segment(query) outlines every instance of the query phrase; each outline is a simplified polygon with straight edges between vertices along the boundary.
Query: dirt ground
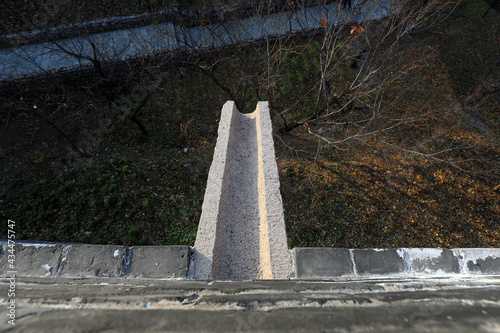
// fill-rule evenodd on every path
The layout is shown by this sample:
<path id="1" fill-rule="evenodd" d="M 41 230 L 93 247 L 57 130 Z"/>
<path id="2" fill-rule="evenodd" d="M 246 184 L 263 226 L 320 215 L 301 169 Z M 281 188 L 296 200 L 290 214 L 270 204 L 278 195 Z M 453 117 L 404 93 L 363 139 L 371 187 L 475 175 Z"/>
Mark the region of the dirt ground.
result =
<path id="1" fill-rule="evenodd" d="M 176 88 L 151 99 L 140 116 L 150 136 L 142 136 L 136 125 L 117 114 L 98 112 L 104 107 L 78 95 L 59 104 L 68 106 L 55 110 L 48 107 L 51 102 L 20 86 L 15 89 L 0 92 L 0 217 L 1 221 L 14 220 L 18 239 L 105 244 L 194 244 L 208 172 L 215 144 L 220 110 L 227 97 L 200 77 L 198 72 L 187 69 L 172 71 L 187 79 L 178 82 Z M 436 46 L 436 84 L 443 92 L 443 98 L 466 95 L 461 108 L 448 118 L 431 119 L 442 137 L 439 149 L 456 142 L 463 148 L 450 151 L 446 157 L 453 161 L 460 160 L 463 171 L 450 164 L 440 163 L 398 151 L 383 151 L 360 146 L 344 151 L 320 145 L 303 127 L 288 133 L 279 131 L 279 119 L 275 119 L 275 141 L 289 246 L 329 246 L 351 248 L 382 247 L 500 247 L 500 73 L 499 65 L 500 25 L 499 14 L 492 9 L 485 15 L 489 3 L 478 0 L 467 0 L 432 32 L 415 33 L 409 42 L 431 43 Z M 79 14 L 81 5 L 56 9 L 61 23 L 73 21 L 72 15 L 95 18 L 97 12 L 103 13 L 115 2 L 101 1 L 93 14 Z M 157 6 L 169 6 L 165 2 L 139 2 L 122 7 L 121 15 L 143 10 L 151 3 Z M 405 141 L 416 128 L 409 128 L 399 134 L 399 140 Z M 193 95 L 189 103 L 178 96 Z M 86 153 L 82 154 L 72 149 L 72 143 Z M 23 27 L 3 27 L 10 32 Z M 4 22 L 6 11 L 1 11 L 0 21 Z M 6 237 L 6 228 L 0 230 L 0 237 Z M 45 2 L 36 2 L 29 6 L 41 6 Z M 427 124 L 421 123 L 419 130 L 426 129 Z"/>

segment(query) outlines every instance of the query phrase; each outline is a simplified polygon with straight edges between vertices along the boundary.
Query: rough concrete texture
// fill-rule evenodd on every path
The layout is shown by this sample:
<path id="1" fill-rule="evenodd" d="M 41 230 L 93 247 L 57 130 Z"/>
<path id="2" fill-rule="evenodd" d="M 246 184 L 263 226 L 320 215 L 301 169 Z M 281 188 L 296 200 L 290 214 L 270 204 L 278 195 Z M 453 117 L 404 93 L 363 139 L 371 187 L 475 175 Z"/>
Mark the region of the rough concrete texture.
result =
<path id="1" fill-rule="evenodd" d="M 0 277 L 6 277 L 11 275 L 10 271 L 17 271 L 16 275 L 23 276 L 55 276 L 59 272 L 62 255 L 67 246 L 61 245 L 53 245 L 49 246 L 45 245 L 36 245 L 24 246 L 17 243 L 14 248 L 15 252 L 8 252 L 13 248 L 3 245 L 3 255 L 0 259 Z M 15 255 L 15 261 L 9 263 L 9 254 Z M 12 263 L 14 267 L 11 266 Z"/>
<path id="2" fill-rule="evenodd" d="M 217 142 L 209 175 L 195 247 L 193 278 L 199 279 L 281 279 L 290 277 L 292 273 L 291 258 L 288 251 L 281 196 L 279 189 L 279 179 L 275 156 L 271 121 L 267 102 L 259 102 L 255 111 L 250 114 L 241 114 L 236 108 L 234 102 L 225 103 L 222 111 Z"/>
<path id="3" fill-rule="evenodd" d="M 71 245 L 67 247 L 67 251 L 61 260 L 59 276 L 72 277 L 90 277 L 94 276 L 105 277 L 115 277 L 124 276 L 126 271 L 126 265 L 124 262 L 124 257 L 128 249 L 124 246 L 102 245 Z"/>
<path id="4" fill-rule="evenodd" d="M 457 256 L 461 265 L 461 269 L 462 269 L 464 273 L 481 274 L 498 274 L 500 271 L 500 249 L 493 249 L 487 248 L 481 249 L 477 248 L 475 249 L 460 249 L 454 250 Z"/>
<path id="5" fill-rule="evenodd" d="M 132 278 L 186 278 L 187 276 L 190 256 L 190 248 L 186 246 L 143 246 L 141 247 L 133 247 L 131 252 L 130 267 L 127 277 Z"/>
<path id="6" fill-rule="evenodd" d="M 280 192 L 280 183 L 273 138 L 272 133 L 272 123 L 270 115 L 268 102 L 258 102 L 255 113 L 256 118 L 258 153 L 258 197 L 261 223 L 260 226 L 260 256 L 263 263 L 270 266 L 263 275 L 262 277 L 268 279 L 282 279 L 292 277 L 292 269 L 291 256 L 288 249 L 282 199 Z"/>
<path id="7" fill-rule="evenodd" d="M 293 248 L 293 255 L 295 270 L 295 277 L 300 278 L 327 278 L 339 276 L 352 275 L 354 274 L 350 251 L 348 249 L 318 248 Z"/>
<path id="8" fill-rule="evenodd" d="M 426 248 L 406 248 L 398 251 L 401 257 L 405 260 L 409 274 L 429 274 L 433 275 L 438 274 L 451 274 L 460 272 L 460 265 L 452 250 L 448 249 Z"/>
<path id="9" fill-rule="evenodd" d="M 195 265 L 192 269 L 191 273 L 195 278 L 208 279 L 212 277 L 212 267 L 215 248 L 217 240 L 217 234 L 220 233 L 215 225 L 214 221 L 218 221 L 222 212 L 225 208 L 225 202 L 221 201 L 224 192 L 227 192 L 227 182 L 224 178 L 229 162 L 228 147 L 233 140 L 234 133 L 231 129 L 236 122 L 237 112 L 234 112 L 235 107 L 234 103 L 227 102 L 223 107 L 219 124 L 217 141 L 214 153 L 212 164 L 209 171 L 206 190 L 202 206 L 202 211 L 196 239 L 195 243 L 194 258 Z"/>
<path id="10" fill-rule="evenodd" d="M 11 271 L 16 271 L 16 277 L 63 277 L 67 278 L 80 277 L 107 277 L 162 278 L 186 278 L 188 273 L 190 250 L 189 246 L 149 246 L 128 248 L 124 246 L 108 245 L 62 244 L 27 244 L 17 243 L 15 247 L 15 266 L 12 270 L 8 258 L 9 253 L 7 245 L 0 245 L 4 255 L 0 257 L 0 277 L 11 277 Z"/>
<path id="11" fill-rule="evenodd" d="M 186 332 L 327 332 L 497 332 L 500 328 L 500 276 L 477 276 L 475 280 L 451 278 L 389 278 L 348 280 L 344 278 L 330 281 L 284 281 L 278 280 L 239 282 L 210 282 L 187 280 L 153 280 L 81 278 L 77 279 L 45 278 L 25 278 L 16 280 L 16 326 L 8 325 L 7 293 L 11 283 L 7 280 L 0 280 L 0 331 L 5 332 L 148 332 L 153 331 Z"/>
<path id="12" fill-rule="evenodd" d="M 399 274 L 404 273 L 405 269 L 404 262 L 395 249 L 356 249 L 352 251 L 355 273 L 362 275 L 385 274 L 383 275 Z"/>
<path id="13" fill-rule="evenodd" d="M 500 274 L 500 249 L 447 249 L 425 248 L 381 249 L 349 249 L 321 248 L 295 248 L 292 253 L 295 266 L 295 277 L 300 279 L 329 278 L 344 276 L 382 275 L 387 276 L 393 275 L 400 276 L 460 275 L 483 274 Z"/>

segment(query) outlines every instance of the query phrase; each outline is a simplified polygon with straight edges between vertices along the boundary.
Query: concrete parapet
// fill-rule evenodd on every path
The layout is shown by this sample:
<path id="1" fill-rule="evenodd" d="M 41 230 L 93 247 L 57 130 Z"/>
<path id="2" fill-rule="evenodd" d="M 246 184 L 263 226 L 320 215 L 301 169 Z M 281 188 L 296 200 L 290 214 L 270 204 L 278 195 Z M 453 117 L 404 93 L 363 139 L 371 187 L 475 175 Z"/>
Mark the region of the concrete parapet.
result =
<path id="1" fill-rule="evenodd" d="M 115 277 L 152 278 L 187 278 L 190 253 L 190 248 L 186 246 L 156 246 L 130 247 L 110 245 L 62 244 L 25 244 L 19 243 L 14 246 L 15 261 L 9 263 L 9 251 L 13 248 L 6 245 L 0 245 L 2 255 L 0 259 L 0 277 L 9 277 L 13 274 L 19 277 L 62 277 L 69 278 L 102 277 L 108 278 Z"/>
<path id="2" fill-rule="evenodd" d="M 500 273 L 500 249 L 480 248 L 469 249 L 467 248 L 455 249 L 455 254 L 459 259 L 459 263 L 461 272 L 473 274 L 496 274 Z"/>
<path id="3" fill-rule="evenodd" d="M 410 274 L 418 275 L 425 274 L 455 274 L 460 272 L 459 258 L 456 256 L 454 251 L 449 249 L 429 248 L 408 248 L 398 250 L 399 255 L 403 258 L 406 264 L 407 272 Z"/>
<path id="4" fill-rule="evenodd" d="M 347 277 L 366 276 L 405 276 L 458 275 L 471 275 L 476 274 L 491 275 L 500 274 L 500 249 L 495 248 L 483 249 L 449 249 L 427 248 L 377 249 L 347 249 L 325 248 L 296 248 L 292 250 L 295 269 L 295 278 L 302 279 L 328 279 L 341 276 Z"/>
<path id="5" fill-rule="evenodd" d="M 272 272 L 279 272 L 284 269 L 277 264 L 290 259 L 290 252 L 293 259 L 293 277 L 297 279 L 321 279 L 371 277 L 482 276 L 500 275 L 500 249 L 493 248 L 449 249 L 427 248 L 377 249 L 307 248 L 281 249 L 285 245 L 270 238 L 270 243 L 276 243 L 278 248 L 263 246 L 264 240 L 250 240 L 268 251 L 274 256 L 269 255 L 266 269 Z M 15 261 L 8 262 L 11 248 L 6 245 L 0 245 L 0 278 L 18 277 L 77 278 L 99 277 L 104 278 L 176 279 L 188 279 L 188 269 L 192 250 L 187 246 L 146 246 L 130 247 L 109 245 L 17 243 L 14 248 Z M 244 277 L 234 276 L 233 280 L 251 280 L 267 277 Z M 252 252 L 262 261 L 262 252 Z M 228 248 L 240 253 L 237 248 Z M 291 274 L 279 279 L 287 279 Z M 269 277 L 276 279 L 276 274 Z"/>
<path id="6" fill-rule="evenodd" d="M 124 276 L 127 267 L 124 258 L 128 249 L 124 246 L 94 245 L 68 245 L 62 255 L 59 266 L 58 271 L 55 275 L 67 277 L 88 277 L 92 276 L 109 277 L 117 277 Z"/>
<path id="7" fill-rule="evenodd" d="M 295 277 L 300 278 L 318 278 L 339 276 L 354 275 L 353 263 L 348 249 L 315 248 L 314 248 L 293 248 L 293 257 L 295 269 Z"/>
<path id="8" fill-rule="evenodd" d="M 280 11 L 269 15 L 245 18 L 234 22 L 222 22 L 203 26 L 187 27 L 170 21 L 156 24 L 126 29 L 109 31 L 82 36 L 81 31 L 73 37 L 55 41 L 50 38 L 46 42 L 0 49 L 0 84 L 7 80 L 27 78 L 52 72 L 62 72 L 75 71 L 93 67 L 92 60 L 108 63 L 121 62 L 146 56 L 156 55 L 170 51 L 182 50 L 187 51 L 212 50 L 225 46 L 244 43 L 296 33 L 305 33 L 323 27 L 325 18 L 328 25 L 336 26 L 348 23 L 380 19 L 399 9 L 395 5 L 400 2 L 391 0 L 382 0 L 377 2 L 369 1 L 358 2 L 355 10 L 342 10 L 338 2 L 286 11 Z M 44 38 L 48 36 L 57 37 L 57 29 L 53 31 L 33 32 L 31 39 Z M 29 33 L 18 35 L 20 40 L 28 37 Z M 72 27 L 80 30 L 85 28 L 78 26 Z M 15 36 L 9 36 L 10 40 Z"/>
<path id="9" fill-rule="evenodd" d="M 359 275 L 387 275 L 400 274 L 404 272 L 405 268 L 404 262 L 395 249 L 355 249 L 351 251 L 354 265 L 355 273 Z"/>

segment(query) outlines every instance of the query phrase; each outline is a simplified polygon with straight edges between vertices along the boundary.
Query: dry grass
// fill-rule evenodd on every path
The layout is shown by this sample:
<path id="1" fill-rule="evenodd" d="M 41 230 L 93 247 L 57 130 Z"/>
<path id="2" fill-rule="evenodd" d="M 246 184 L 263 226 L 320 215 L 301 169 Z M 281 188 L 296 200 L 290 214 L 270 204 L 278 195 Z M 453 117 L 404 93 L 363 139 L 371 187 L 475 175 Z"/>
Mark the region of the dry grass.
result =
<path id="1" fill-rule="evenodd" d="M 304 130 L 293 135 L 283 135 L 277 140 L 282 187 L 290 246 L 382 247 L 500 247 L 500 241 L 500 125 L 500 91 L 495 86 L 499 81 L 498 51 L 499 15 L 491 10 L 484 20 L 480 18 L 487 9 L 486 3 L 466 0 L 446 22 L 435 28 L 440 34 L 424 33 L 413 36 L 410 50 L 419 50 L 419 45 L 437 45 L 435 52 L 415 74 L 410 88 L 402 81 L 394 85 L 391 94 L 394 115 L 402 111 L 438 110 L 465 95 L 469 96 L 445 113 L 431 114 L 420 121 L 401 126 L 387 134 L 391 143 L 400 147 L 410 147 L 430 139 L 429 144 L 422 146 L 433 152 L 444 151 L 436 157 L 456 164 L 440 163 L 395 149 L 374 140 L 368 141 L 375 149 L 356 143 L 347 151 L 321 147 Z"/>
<path id="2" fill-rule="evenodd" d="M 481 0 L 468 0 L 434 33 L 414 34 L 409 42 L 417 50 L 428 50 L 425 45 L 435 45 L 433 56 L 413 73 L 420 80 L 396 81 L 390 92 L 392 112 L 417 110 L 421 108 L 438 109 L 463 95 L 470 96 L 446 113 L 432 114 L 422 121 L 409 123 L 385 134 L 391 143 L 404 147 L 434 139 L 426 148 L 436 151 L 446 150 L 451 145 L 460 148 L 444 152 L 438 157 L 455 162 L 468 172 L 461 171 L 449 164 L 436 162 L 384 146 L 374 139 L 367 140 L 375 149 L 353 142 L 347 151 L 320 145 L 302 126 L 289 133 L 277 133 L 275 137 L 289 246 L 382 247 L 500 247 L 500 191 L 494 190 L 500 183 L 500 99 L 495 87 L 499 81 L 498 52 L 499 14 L 491 10 L 484 20 L 480 18 L 487 6 Z M 150 137 L 141 136 L 134 124 L 114 115 L 88 112 L 78 116 L 81 122 L 75 122 L 71 107 L 53 119 L 93 154 L 92 158 L 78 156 L 67 151 L 67 145 L 55 131 L 27 111 L 13 113 L 10 127 L 0 138 L 0 219 L 15 219 L 19 238 L 118 244 L 193 244 L 216 137 L 218 114 L 227 97 L 208 79 L 194 68 L 172 69 L 162 92 L 154 96 L 139 116 L 150 133 Z M 283 101 L 297 96 L 309 84 L 306 66 L 313 67 L 306 56 L 296 60 L 277 83 L 283 86 Z M 29 108 L 36 98 L 25 95 L 2 96 L 1 105 L 18 105 L 21 96 Z M 221 65 L 222 79 L 234 77 L 232 65 Z M 2 108 L 2 122 L 7 118 L 7 110 Z M 123 101 L 135 97 L 123 92 Z M 187 146 L 195 149 L 185 153 Z"/>

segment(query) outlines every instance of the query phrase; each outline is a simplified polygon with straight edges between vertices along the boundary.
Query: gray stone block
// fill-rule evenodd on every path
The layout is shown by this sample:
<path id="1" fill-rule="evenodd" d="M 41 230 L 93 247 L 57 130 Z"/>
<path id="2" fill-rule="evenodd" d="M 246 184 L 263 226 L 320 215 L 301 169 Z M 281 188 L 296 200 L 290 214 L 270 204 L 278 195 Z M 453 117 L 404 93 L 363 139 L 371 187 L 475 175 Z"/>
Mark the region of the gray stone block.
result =
<path id="1" fill-rule="evenodd" d="M 458 249 L 455 251 L 459 254 L 462 264 L 462 268 L 464 273 L 480 274 L 500 274 L 500 249 L 496 248 L 485 248 L 483 249 Z"/>
<path id="2" fill-rule="evenodd" d="M 471 261 L 467 261 L 467 267 L 470 272 L 476 272 L 484 274 L 500 274 L 500 258 L 486 257 L 488 258 L 483 259 L 479 259 L 475 261 L 477 262 Z"/>
<path id="3" fill-rule="evenodd" d="M 62 260 L 62 268 L 60 271 L 60 276 L 67 277 L 120 277 L 126 275 L 127 266 L 125 262 L 127 250 L 126 246 L 106 245 L 71 245 L 66 255 Z"/>
<path id="4" fill-rule="evenodd" d="M 351 261 L 350 254 L 348 249 L 332 248 L 295 248 L 293 251 L 295 266 L 295 277 L 303 279 L 312 278 L 325 278 L 337 276 L 349 275 L 353 275 L 353 265 Z"/>
<path id="5" fill-rule="evenodd" d="M 460 273 L 460 268 L 459 263 L 452 250 L 448 249 L 426 248 L 410 248 L 398 250 L 404 256 L 409 267 L 410 274 L 445 274 Z"/>
<path id="6" fill-rule="evenodd" d="M 396 249 L 353 249 L 353 257 L 357 273 L 361 275 L 373 275 L 403 274 L 407 273 L 404 260 L 399 256 Z"/>
<path id="7" fill-rule="evenodd" d="M 65 247 L 62 245 L 29 245 L 15 244 L 15 253 L 10 253 L 7 245 L 3 245 L 3 256 L 0 261 L 0 277 L 7 277 L 9 271 L 17 271 L 16 275 L 19 276 L 35 277 L 54 276 L 58 269 L 61 256 Z M 9 254 L 15 254 L 14 268 L 10 266 L 9 259 Z"/>
<path id="8" fill-rule="evenodd" d="M 126 277 L 141 278 L 187 278 L 190 256 L 190 250 L 189 246 L 141 246 L 132 248 L 132 253 L 129 273 Z"/>

